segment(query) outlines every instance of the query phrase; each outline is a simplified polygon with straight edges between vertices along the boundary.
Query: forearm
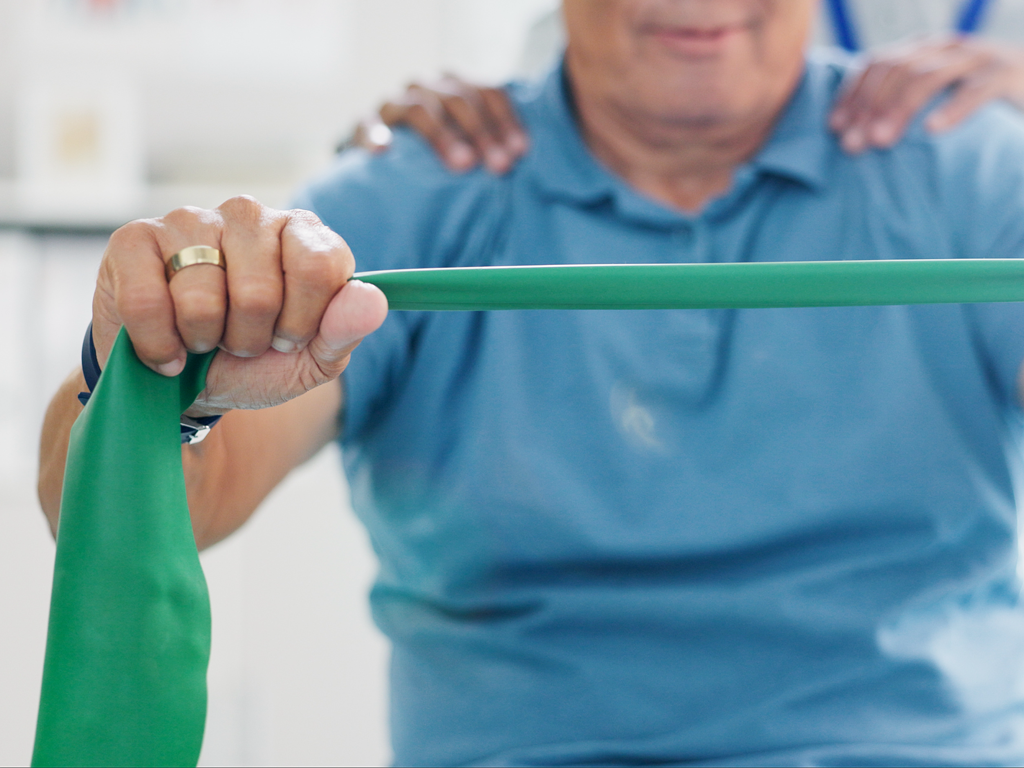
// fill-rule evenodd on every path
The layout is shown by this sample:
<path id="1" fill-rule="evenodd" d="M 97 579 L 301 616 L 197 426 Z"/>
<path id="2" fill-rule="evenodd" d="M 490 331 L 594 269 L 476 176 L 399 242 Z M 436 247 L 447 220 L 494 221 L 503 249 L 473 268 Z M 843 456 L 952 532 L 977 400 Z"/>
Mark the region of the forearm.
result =
<path id="1" fill-rule="evenodd" d="M 333 381 L 281 406 L 261 410 L 228 412 L 202 443 L 181 448 L 189 506 L 197 545 L 201 549 L 220 541 L 242 525 L 274 487 L 296 466 L 309 458 L 336 436 L 337 415 L 341 405 L 341 387 Z M 63 383 L 48 408 L 41 437 L 38 495 L 52 532 L 56 535 L 60 512 L 60 501 L 71 426 L 83 409 L 76 396 L 86 387 L 80 370 L 76 370 Z"/>
<path id="2" fill-rule="evenodd" d="M 37 491 L 41 506 L 54 536 L 57 530 L 64 472 L 71 426 L 82 411 L 82 406 L 76 395 L 86 389 L 85 381 L 80 368 L 76 370 L 65 379 L 46 411 L 41 435 Z"/>
<path id="3" fill-rule="evenodd" d="M 338 415 L 341 405 L 341 388 L 338 382 L 331 382 L 285 404 L 261 410 L 238 410 L 227 413 L 204 441 L 194 446 L 183 446 L 183 463 L 189 503 L 197 545 L 202 549 L 222 540 L 236 530 L 249 518 L 264 499 L 291 470 L 306 461 L 337 436 Z"/>

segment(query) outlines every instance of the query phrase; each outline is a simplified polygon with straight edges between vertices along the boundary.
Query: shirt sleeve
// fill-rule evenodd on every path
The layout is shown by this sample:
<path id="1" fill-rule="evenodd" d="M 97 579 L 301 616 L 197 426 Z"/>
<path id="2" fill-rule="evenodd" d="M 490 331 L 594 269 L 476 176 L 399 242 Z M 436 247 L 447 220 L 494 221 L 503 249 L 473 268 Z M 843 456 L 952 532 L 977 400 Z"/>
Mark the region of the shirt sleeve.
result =
<path id="1" fill-rule="evenodd" d="M 943 215 L 951 222 L 954 253 L 961 258 L 1024 258 L 1024 121 L 1018 112 L 1004 105 L 997 105 L 981 111 L 959 129 L 936 138 L 935 144 L 939 173 L 940 202 Z M 966 309 L 980 350 L 1001 398 L 1008 407 L 1020 409 L 1020 399 L 1017 382 L 1024 358 L 1024 302 L 967 305 Z"/>
<path id="2" fill-rule="evenodd" d="M 325 224 L 344 238 L 355 256 L 357 271 L 485 264 L 493 230 L 502 221 L 501 207 L 504 203 L 502 180 L 481 170 L 458 175 L 447 172 L 421 138 L 404 131 L 397 131 L 392 149 L 378 157 L 359 149 L 342 154 L 330 170 L 299 193 L 293 201 L 294 206 L 315 212 Z M 392 392 L 400 387 L 411 356 L 416 352 L 417 329 L 424 323 L 426 312 L 391 311 L 380 329 L 363 340 L 342 377 L 345 393 L 342 431 L 345 444 L 361 439 L 374 420 L 374 414 L 386 407 Z"/>

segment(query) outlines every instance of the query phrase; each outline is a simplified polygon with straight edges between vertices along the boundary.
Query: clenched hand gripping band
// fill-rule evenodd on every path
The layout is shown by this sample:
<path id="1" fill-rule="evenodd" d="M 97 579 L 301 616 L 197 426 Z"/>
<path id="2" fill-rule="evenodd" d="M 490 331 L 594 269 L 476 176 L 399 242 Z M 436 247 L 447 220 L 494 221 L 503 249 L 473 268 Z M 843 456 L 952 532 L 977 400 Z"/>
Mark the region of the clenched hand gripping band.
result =
<path id="1" fill-rule="evenodd" d="M 123 329 L 93 396 L 72 429 L 64 484 L 42 692 L 33 765 L 196 765 L 203 735 L 210 634 L 209 600 L 193 537 L 182 474 L 179 416 L 202 390 L 212 354 L 191 358 L 180 378 L 164 378 L 140 364 Z M 448 269 L 360 273 L 357 278 L 380 286 L 393 309 L 436 310 L 724 308 L 1024 301 L 1024 260 L 909 261 L 567 266 Z"/>

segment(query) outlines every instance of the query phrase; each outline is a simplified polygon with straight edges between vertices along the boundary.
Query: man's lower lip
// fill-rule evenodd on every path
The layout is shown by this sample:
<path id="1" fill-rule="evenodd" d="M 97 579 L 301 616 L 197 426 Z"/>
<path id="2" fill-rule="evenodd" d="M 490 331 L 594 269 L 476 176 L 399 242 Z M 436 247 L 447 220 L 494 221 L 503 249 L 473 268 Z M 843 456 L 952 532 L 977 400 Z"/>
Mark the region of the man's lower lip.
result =
<path id="1" fill-rule="evenodd" d="M 684 55 L 699 56 L 712 55 L 719 52 L 740 31 L 740 27 L 725 27 L 720 29 L 710 30 L 654 30 L 653 35 L 661 44 L 676 52 Z"/>

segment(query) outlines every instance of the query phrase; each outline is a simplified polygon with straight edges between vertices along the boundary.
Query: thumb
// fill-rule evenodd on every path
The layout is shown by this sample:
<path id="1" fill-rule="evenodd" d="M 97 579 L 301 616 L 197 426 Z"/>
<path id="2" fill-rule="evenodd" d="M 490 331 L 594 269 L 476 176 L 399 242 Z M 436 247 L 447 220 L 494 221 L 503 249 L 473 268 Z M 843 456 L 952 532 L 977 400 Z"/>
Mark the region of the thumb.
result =
<path id="1" fill-rule="evenodd" d="M 373 332 L 383 323 L 388 311 L 387 299 L 377 286 L 352 279 L 332 299 L 322 317 L 318 334 L 309 344 L 307 349 L 323 373 L 333 378 L 339 375 L 344 370 L 351 352 L 365 336 Z"/>

